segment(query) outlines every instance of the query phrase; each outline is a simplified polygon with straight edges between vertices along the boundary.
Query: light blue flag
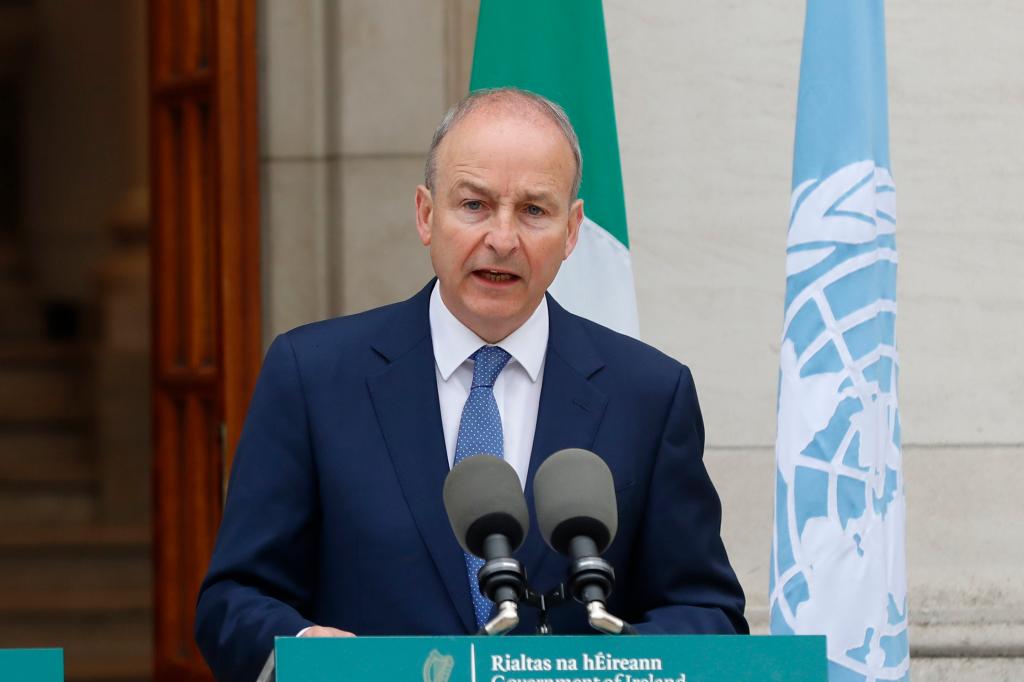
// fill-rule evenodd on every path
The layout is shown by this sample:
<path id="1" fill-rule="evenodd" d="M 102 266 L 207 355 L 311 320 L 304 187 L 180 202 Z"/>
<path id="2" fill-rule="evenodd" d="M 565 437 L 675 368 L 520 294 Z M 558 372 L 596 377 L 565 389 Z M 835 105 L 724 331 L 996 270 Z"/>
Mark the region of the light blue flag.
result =
<path id="1" fill-rule="evenodd" d="M 827 634 L 830 682 L 909 680 L 904 533 L 905 504 L 897 397 L 895 194 L 888 149 L 888 124 L 883 1 L 879 0 L 808 0 L 801 67 L 791 209 L 786 258 L 787 280 L 778 403 L 776 502 L 770 592 L 770 621 L 773 634 Z"/>

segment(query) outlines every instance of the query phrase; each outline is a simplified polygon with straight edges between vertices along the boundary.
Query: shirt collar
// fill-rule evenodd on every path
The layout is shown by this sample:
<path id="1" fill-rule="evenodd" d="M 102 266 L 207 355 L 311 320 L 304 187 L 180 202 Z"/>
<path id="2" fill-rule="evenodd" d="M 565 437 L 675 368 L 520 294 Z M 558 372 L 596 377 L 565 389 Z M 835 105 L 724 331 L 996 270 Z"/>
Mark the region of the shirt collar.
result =
<path id="1" fill-rule="evenodd" d="M 444 381 L 448 380 L 454 371 L 478 349 L 487 343 L 467 327 L 452 314 L 441 299 L 439 283 L 435 283 L 429 306 L 429 318 L 435 361 Z M 538 380 L 545 356 L 549 332 L 548 307 L 545 296 L 528 320 L 511 334 L 496 344 L 510 354 L 526 371 L 533 383 Z"/>

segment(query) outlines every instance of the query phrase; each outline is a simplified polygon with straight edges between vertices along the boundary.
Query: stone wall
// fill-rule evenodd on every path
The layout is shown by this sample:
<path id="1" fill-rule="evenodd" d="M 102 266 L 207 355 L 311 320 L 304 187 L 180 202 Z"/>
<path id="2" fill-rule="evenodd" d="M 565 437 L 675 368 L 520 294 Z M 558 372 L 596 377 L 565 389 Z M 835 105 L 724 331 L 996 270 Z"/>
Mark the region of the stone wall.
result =
<path id="1" fill-rule="evenodd" d="M 409 296 L 432 276 L 429 260 L 416 237 L 413 216 L 414 187 L 421 181 L 426 148 L 438 118 L 467 88 L 472 42 L 460 38 L 475 31 L 476 4 L 463 0 L 413 0 L 400 2 L 310 0 L 282 3 L 263 0 L 260 6 L 262 141 L 262 163 L 265 342 L 279 332 L 311 320 L 360 310 Z"/>
<path id="2" fill-rule="evenodd" d="M 1024 69 L 1024 42 L 1018 38 L 1024 7 L 1006 0 L 965 3 L 899 0 L 888 6 L 891 142 L 898 196 L 900 385 L 908 498 L 908 559 L 915 680 L 1014 679 L 1024 667 L 1024 551 L 1021 545 L 1024 505 L 1014 495 L 1022 480 L 1015 465 L 1024 455 L 1024 356 L 1014 351 L 1024 342 L 1024 288 L 1018 282 L 1024 257 L 1024 208 L 1018 195 L 1024 184 Z M 726 542 L 749 599 L 754 629 L 765 631 L 773 478 L 775 400 L 784 280 L 784 252 L 804 3 L 778 0 L 756 3 L 605 0 L 605 10 L 643 338 L 693 367 L 708 432 L 707 462 L 724 500 Z M 306 321 L 383 304 L 413 293 L 430 275 L 429 262 L 415 236 L 412 198 L 431 130 L 446 106 L 464 92 L 471 57 L 475 4 L 469 0 L 380 3 L 369 0 L 264 2 L 262 24 L 266 343 L 273 334 Z"/>

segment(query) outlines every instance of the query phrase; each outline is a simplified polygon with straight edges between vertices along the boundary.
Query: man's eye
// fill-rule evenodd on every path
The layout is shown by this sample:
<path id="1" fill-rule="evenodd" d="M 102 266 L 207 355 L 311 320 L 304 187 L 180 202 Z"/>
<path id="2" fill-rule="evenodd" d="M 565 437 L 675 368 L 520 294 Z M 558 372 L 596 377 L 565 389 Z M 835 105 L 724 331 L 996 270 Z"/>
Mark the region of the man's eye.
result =
<path id="1" fill-rule="evenodd" d="M 530 205 L 526 207 L 526 212 L 530 215 L 536 217 L 544 215 L 544 210 L 538 206 L 534 205 Z"/>
<path id="2" fill-rule="evenodd" d="M 471 211 L 477 211 L 482 209 L 483 205 L 481 201 L 477 200 L 470 200 L 465 202 L 464 202 L 463 206 Z"/>

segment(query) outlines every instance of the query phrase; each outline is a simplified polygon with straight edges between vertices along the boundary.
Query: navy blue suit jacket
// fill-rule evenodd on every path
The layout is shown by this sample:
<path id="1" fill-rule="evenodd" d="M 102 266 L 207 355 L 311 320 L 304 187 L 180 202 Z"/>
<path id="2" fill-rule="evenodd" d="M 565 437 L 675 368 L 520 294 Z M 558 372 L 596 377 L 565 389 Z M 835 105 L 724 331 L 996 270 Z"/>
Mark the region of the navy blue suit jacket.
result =
<path id="1" fill-rule="evenodd" d="M 291 635 L 314 623 L 366 635 L 471 633 L 475 628 L 463 554 L 450 528 L 442 502 L 442 486 L 449 469 L 441 423 L 428 314 L 430 284 L 411 300 L 359 314 L 308 325 L 279 336 L 269 348 L 252 400 L 234 462 L 224 514 L 210 568 L 199 594 L 195 639 L 218 679 L 255 682 L 277 635 Z M 613 472 L 619 509 L 619 533 L 606 554 L 618 577 L 609 610 L 649 633 L 746 633 L 743 595 L 720 539 L 720 503 L 701 460 L 705 433 L 689 369 L 649 346 L 568 313 L 549 297 L 550 334 L 526 493 L 532 516 L 532 478 L 543 459 L 562 448 L 582 447 L 600 454 Z M 546 547 L 533 519 L 529 536 L 518 553 L 533 587 L 546 591 L 565 579 L 568 562 Z M 588 633 L 583 607 L 572 602 L 553 612 L 555 633 Z M 525 609 L 519 631 L 532 632 L 536 624 L 531 609 Z"/>

